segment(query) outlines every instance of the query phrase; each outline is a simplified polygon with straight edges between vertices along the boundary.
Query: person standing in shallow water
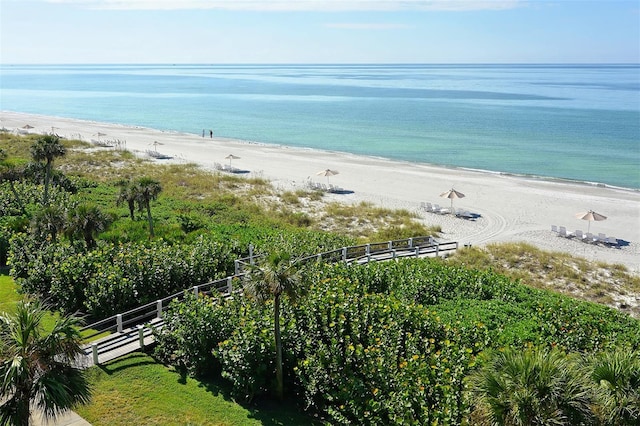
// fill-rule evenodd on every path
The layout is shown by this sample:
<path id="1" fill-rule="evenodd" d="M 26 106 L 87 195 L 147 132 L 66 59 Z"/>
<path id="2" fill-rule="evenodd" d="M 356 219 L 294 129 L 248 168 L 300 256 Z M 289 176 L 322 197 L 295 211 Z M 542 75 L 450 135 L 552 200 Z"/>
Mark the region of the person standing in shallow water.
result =
<path id="1" fill-rule="evenodd" d="M 203 139 L 205 136 L 205 131 L 203 128 L 202 135 Z"/>
<path id="2" fill-rule="evenodd" d="M 214 137 L 213 136 L 213 131 L 211 130 L 209 130 L 210 138 Z"/>

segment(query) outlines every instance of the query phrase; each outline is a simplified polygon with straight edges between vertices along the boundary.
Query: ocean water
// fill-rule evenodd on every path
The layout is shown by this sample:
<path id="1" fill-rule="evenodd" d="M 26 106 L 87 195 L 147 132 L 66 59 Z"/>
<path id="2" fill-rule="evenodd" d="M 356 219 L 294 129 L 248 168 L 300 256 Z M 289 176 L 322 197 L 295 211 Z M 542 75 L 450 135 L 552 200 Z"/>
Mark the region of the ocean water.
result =
<path id="1" fill-rule="evenodd" d="M 640 189 L 640 65 L 225 65 L 55 65 L 48 66 L 0 65 L 0 110 L 6 110 L 69 117 L 199 134 L 210 129 L 218 136 L 291 146 L 325 149 L 422 163 L 596 183 L 635 189 Z"/>

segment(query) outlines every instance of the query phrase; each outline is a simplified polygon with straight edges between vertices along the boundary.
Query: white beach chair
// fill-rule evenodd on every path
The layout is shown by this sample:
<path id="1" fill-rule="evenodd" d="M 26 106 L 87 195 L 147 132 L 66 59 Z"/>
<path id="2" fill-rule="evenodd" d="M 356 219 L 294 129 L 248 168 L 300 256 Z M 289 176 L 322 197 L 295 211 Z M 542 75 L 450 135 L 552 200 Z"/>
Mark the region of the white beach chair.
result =
<path id="1" fill-rule="evenodd" d="M 577 230 L 573 233 L 575 237 L 581 240 L 585 237 L 582 231 L 581 230 Z"/>
<path id="2" fill-rule="evenodd" d="M 607 239 L 606 235 L 603 233 L 599 233 L 596 239 L 597 242 L 605 243 Z"/>
<path id="3" fill-rule="evenodd" d="M 567 232 L 566 227 L 560 225 L 558 235 L 562 237 L 568 238 L 573 237 L 573 234 L 571 232 Z"/>
<path id="4" fill-rule="evenodd" d="M 589 232 L 585 234 L 583 241 L 587 242 L 588 243 L 593 243 L 597 241 L 597 240 L 592 233 Z"/>
<path id="5" fill-rule="evenodd" d="M 560 232 L 558 230 L 558 227 L 555 225 L 551 225 L 551 231 L 556 233 Z"/>
<path id="6" fill-rule="evenodd" d="M 607 237 L 605 242 L 607 245 L 614 246 L 618 246 L 618 242 L 617 238 L 613 237 Z"/>

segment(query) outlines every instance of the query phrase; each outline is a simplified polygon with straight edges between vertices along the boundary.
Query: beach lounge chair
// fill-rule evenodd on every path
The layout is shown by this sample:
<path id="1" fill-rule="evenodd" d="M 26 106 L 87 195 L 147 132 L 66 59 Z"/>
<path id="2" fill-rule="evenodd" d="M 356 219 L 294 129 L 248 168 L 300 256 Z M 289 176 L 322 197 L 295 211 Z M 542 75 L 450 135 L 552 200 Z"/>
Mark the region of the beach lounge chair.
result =
<path id="1" fill-rule="evenodd" d="M 556 233 L 560 232 L 558 230 L 558 227 L 555 225 L 551 225 L 551 231 Z"/>
<path id="2" fill-rule="evenodd" d="M 583 241 L 584 241 L 588 243 L 593 243 L 597 241 L 597 240 L 592 233 L 589 232 L 585 234 Z"/>
<path id="3" fill-rule="evenodd" d="M 607 237 L 605 243 L 610 246 L 618 246 L 618 242 L 617 238 L 613 237 Z"/>
<path id="4" fill-rule="evenodd" d="M 444 214 L 449 213 L 449 209 L 447 208 L 443 208 L 438 204 L 434 204 L 433 207 L 432 212 L 440 214 Z"/>
<path id="5" fill-rule="evenodd" d="M 606 235 L 603 233 L 599 233 L 596 239 L 597 242 L 605 243 L 607 239 Z"/>
<path id="6" fill-rule="evenodd" d="M 573 237 L 573 234 L 571 232 L 567 232 L 566 227 L 560 225 L 558 235 L 562 237 L 568 238 Z"/>
<path id="7" fill-rule="evenodd" d="M 573 233 L 575 237 L 581 240 L 585 237 L 582 231 L 581 230 L 577 230 Z"/>

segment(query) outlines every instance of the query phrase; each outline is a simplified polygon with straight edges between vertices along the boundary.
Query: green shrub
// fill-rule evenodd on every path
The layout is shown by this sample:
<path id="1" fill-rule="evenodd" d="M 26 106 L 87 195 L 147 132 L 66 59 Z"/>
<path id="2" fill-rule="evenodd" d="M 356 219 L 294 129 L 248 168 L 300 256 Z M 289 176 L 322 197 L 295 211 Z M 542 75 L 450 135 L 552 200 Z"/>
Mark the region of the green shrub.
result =
<path id="1" fill-rule="evenodd" d="M 436 313 L 417 305 L 407 304 L 391 296 L 370 294 L 363 294 L 358 286 L 343 279 L 324 281 L 314 289 L 305 306 L 298 309 L 297 327 L 304 337 L 303 354 L 296 371 L 304 389 L 306 404 L 329 415 L 332 424 L 456 424 L 461 423 L 467 410 L 464 394 L 463 378 L 472 364 L 472 350 L 459 345 L 459 335 L 440 321 Z"/>
<path id="2" fill-rule="evenodd" d="M 273 336 L 273 322 L 265 311 L 256 307 L 249 307 L 229 338 L 219 343 L 218 349 L 214 352 L 222 367 L 222 377 L 226 378 L 232 384 L 232 395 L 238 400 L 248 402 L 252 401 L 255 396 L 267 393 L 275 388 L 275 352 Z"/>
<path id="3" fill-rule="evenodd" d="M 186 296 L 182 301 L 173 301 L 163 315 L 164 327 L 154 333 L 156 340 L 155 356 L 162 362 L 175 366 L 184 374 L 195 376 L 212 376 L 221 372 L 221 365 L 214 353 L 218 348 L 218 344 L 230 338 L 239 321 L 239 315 L 246 301 L 240 297 L 233 298 L 211 297 L 200 295 L 196 296 L 188 292 Z"/>

